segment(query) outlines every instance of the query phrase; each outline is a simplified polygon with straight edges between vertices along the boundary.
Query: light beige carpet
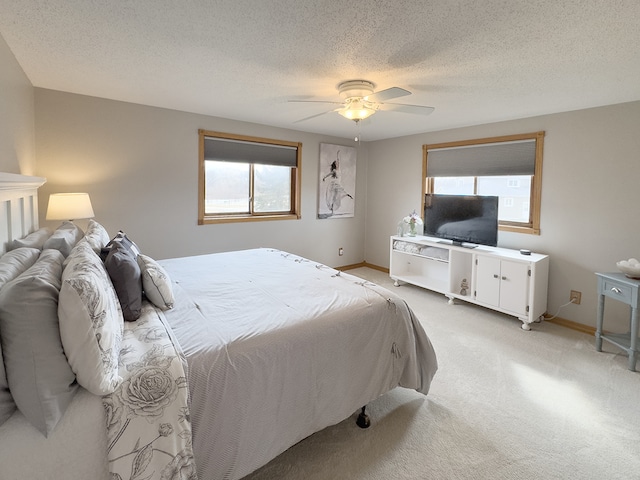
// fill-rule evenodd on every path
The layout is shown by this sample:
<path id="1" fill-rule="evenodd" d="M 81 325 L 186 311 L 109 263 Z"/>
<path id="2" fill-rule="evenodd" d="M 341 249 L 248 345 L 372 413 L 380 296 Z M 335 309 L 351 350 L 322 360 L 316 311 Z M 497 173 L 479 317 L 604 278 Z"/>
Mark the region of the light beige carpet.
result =
<path id="1" fill-rule="evenodd" d="M 402 296 L 417 314 L 436 349 L 440 366 L 428 396 L 407 389 L 397 388 L 368 405 L 372 426 L 365 430 L 357 428 L 353 417 L 313 435 L 288 450 L 244 480 L 424 479 L 640 479 L 640 373 L 627 371 L 627 357 L 614 347 L 605 345 L 602 353 L 595 352 L 594 337 L 546 322 L 534 325 L 531 331 L 523 331 L 517 319 L 461 302 L 449 306 L 445 297 L 413 286 L 394 287 L 387 274 L 366 268 L 348 271 L 385 286 Z"/>

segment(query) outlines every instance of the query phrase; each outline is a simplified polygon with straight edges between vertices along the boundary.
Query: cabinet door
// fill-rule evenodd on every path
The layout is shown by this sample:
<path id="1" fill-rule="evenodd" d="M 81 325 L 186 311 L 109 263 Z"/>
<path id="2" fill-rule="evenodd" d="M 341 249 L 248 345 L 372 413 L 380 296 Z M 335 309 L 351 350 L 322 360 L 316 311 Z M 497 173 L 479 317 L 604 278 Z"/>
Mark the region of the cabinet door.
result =
<path id="1" fill-rule="evenodd" d="M 529 281 L 529 265 L 525 263 L 502 260 L 500 268 L 500 277 L 501 281 L 500 288 L 500 307 L 506 310 L 517 313 L 521 315 L 526 315 L 526 308 L 528 303 Z"/>
<path id="2" fill-rule="evenodd" d="M 493 306 L 499 306 L 500 302 L 500 259 L 481 255 L 476 256 L 476 271 L 475 294 L 477 301 Z"/>

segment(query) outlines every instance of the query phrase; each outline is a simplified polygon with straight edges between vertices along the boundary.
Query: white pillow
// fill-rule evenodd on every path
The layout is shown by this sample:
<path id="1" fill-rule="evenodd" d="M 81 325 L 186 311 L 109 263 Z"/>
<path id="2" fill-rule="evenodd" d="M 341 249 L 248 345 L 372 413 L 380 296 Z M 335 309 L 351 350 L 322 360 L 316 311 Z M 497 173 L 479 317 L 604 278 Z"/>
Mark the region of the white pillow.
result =
<path id="1" fill-rule="evenodd" d="M 166 271 L 163 267 L 150 257 L 139 253 L 137 260 L 140 267 L 141 273 L 143 290 L 148 300 L 152 302 L 157 307 L 163 310 L 171 309 L 174 304 L 174 297 L 170 279 Z"/>
<path id="2" fill-rule="evenodd" d="M 40 250 L 35 248 L 25 247 L 20 247 L 6 253 L 0 257 L 0 287 L 16 278 L 34 264 L 40 255 Z"/>
<path id="3" fill-rule="evenodd" d="M 84 235 L 84 232 L 76 225 L 72 222 L 66 221 L 61 224 L 45 242 L 42 249 L 48 249 L 50 248 L 59 250 L 66 258 L 68 256 L 73 248 Z"/>
<path id="4" fill-rule="evenodd" d="M 113 286 L 102 262 L 87 242 L 80 242 L 74 248 L 65 262 L 59 299 L 58 312 L 62 343 L 72 369 L 76 376 L 79 384 L 96 395 L 104 395 L 113 392 L 123 380 L 118 374 L 118 360 L 122 338 L 124 322 L 120 305 Z"/>
<path id="5" fill-rule="evenodd" d="M 104 227 L 99 223 L 92 219 L 90 219 L 87 226 L 83 240 L 89 242 L 93 250 L 98 254 L 100 254 L 101 249 L 105 247 L 110 240 L 108 233 Z"/>
<path id="6" fill-rule="evenodd" d="M 14 240 L 11 244 L 11 249 L 14 249 L 22 247 L 27 247 L 36 248 L 42 250 L 44 244 L 48 238 L 52 235 L 52 230 L 46 227 L 43 227 L 31 233 L 23 238 Z"/>

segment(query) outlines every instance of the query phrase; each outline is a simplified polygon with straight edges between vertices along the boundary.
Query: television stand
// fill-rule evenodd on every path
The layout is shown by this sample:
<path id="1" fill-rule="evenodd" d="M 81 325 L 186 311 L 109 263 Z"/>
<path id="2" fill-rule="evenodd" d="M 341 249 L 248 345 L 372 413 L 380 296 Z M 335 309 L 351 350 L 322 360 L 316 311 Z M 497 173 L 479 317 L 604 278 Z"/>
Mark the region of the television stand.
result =
<path id="1" fill-rule="evenodd" d="M 390 276 L 394 281 L 395 286 L 407 283 L 444 294 L 452 305 L 456 299 L 486 307 L 516 317 L 523 322 L 522 327 L 525 331 L 530 329 L 530 324 L 541 320 L 547 308 L 547 294 L 549 259 L 547 255 L 533 253 L 524 256 L 517 250 L 472 244 L 458 245 L 432 237 L 421 236 L 409 237 L 392 236 L 390 240 Z"/>
<path id="2" fill-rule="evenodd" d="M 463 242 L 448 240 L 438 240 L 438 244 L 439 243 L 446 245 L 451 245 L 463 248 L 472 249 L 476 248 L 479 246 L 476 244 Z"/>

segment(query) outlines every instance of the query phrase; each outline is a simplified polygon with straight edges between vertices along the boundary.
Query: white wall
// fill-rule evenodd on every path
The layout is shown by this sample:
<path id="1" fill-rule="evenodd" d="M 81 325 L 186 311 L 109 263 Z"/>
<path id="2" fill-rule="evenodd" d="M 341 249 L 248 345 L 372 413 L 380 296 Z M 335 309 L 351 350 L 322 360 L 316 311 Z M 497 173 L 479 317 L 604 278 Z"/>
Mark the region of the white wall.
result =
<path id="1" fill-rule="evenodd" d="M 616 261 L 633 257 L 640 258 L 640 222 L 637 218 L 640 196 L 640 102 L 624 104 L 411 136 L 369 143 L 369 155 L 365 258 L 367 262 L 389 267 L 389 235 L 394 234 L 398 220 L 420 206 L 423 144 L 541 131 L 546 132 L 544 149 L 541 218 L 541 232 L 539 236 L 503 232 L 499 233 L 499 246 L 511 248 L 525 248 L 550 255 L 550 269 L 548 311 L 555 314 L 559 306 L 569 301 L 570 290 L 582 291 L 582 305 L 568 305 L 562 309 L 559 317 L 595 327 L 597 301 L 595 272 L 616 271 Z M 606 326 L 625 331 L 628 325 L 628 309 L 617 302 L 610 301 L 606 303 L 607 321 Z"/>
<path id="2" fill-rule="evenodd" d="M 40 208 L 43 225 L 49 193 L 85 191 L 90 194 L 96 217 L 112 234 L 121 229 L 127 232 L 143 251 L 157 259 L 258 247 L 276 247 L 333 266 L 342 266 L 362 262 L 364 255 L 364 229 L 367 173 L 366 148 L 359 148 L 357 162 L 356 213 L 354 218 L 317 220 L 317 203 L 319 146 L 321 142 L 354 146 L 348 140 L 181 112 L 36 88 L 35 92 L 37 175 L 47 177 L 48 181 L 40 191 Z M 202 129 L 302 142 L 302 219 L 286 220 L 197 226 L 198 190 L 198 129 Z M 338 247 L 344 247 L 344 256 L 338 257 Z"/>
<path id="3" fill-rule="evenodd" d="M 34 115 L 34 98 L 33 87 L 1 35 L 0 38 L 0 171 L 28 175 L 33 175 L 35 170 Z"/>

